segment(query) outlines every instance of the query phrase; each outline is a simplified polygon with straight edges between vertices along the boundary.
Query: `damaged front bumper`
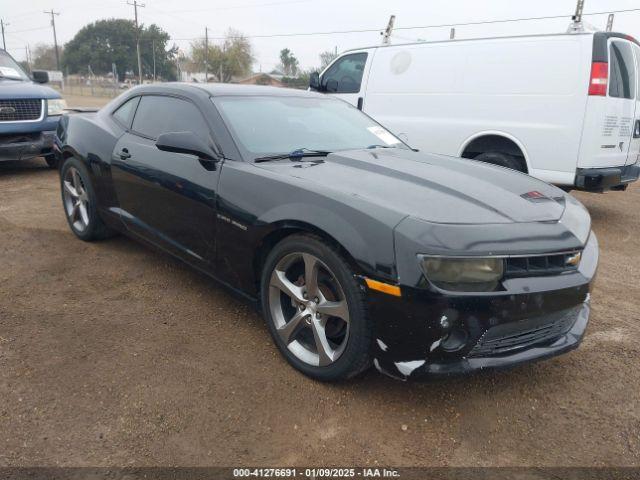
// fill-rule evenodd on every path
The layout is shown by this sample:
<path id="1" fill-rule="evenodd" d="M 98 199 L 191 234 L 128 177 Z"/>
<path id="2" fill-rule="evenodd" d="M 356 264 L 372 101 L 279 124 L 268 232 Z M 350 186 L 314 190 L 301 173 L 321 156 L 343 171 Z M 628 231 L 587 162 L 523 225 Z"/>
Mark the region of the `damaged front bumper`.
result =
<path id="1" fill-rule="evenodd" d="M 44 156 L 53 154 L 55 131 L 45 131 L 43 132 L 36 132 L 0 135 L 0 161 L 25 160 L 40 156 Z"/>
<path id="2" fill-rule="evenodd" d="M 578 347 L 585 333 L 589 316 L 590 285 L 594 277 L 598 259 L 597 238 L 592 234 L 584 250 L 581 264 L 576 272 L 554 276 L 515 278 L 504 282 L 505 290 L 471 295 L 449 294 L 422 288 L 402 287 L 402 297 L 394 297 L 373 291 L 369 291 L 369 311 L 375 326 L 374 364 L 378 370 L 390 376 L 404 380 L 465 374 L 481 370 L 502 369 L 559 355 Z"/>

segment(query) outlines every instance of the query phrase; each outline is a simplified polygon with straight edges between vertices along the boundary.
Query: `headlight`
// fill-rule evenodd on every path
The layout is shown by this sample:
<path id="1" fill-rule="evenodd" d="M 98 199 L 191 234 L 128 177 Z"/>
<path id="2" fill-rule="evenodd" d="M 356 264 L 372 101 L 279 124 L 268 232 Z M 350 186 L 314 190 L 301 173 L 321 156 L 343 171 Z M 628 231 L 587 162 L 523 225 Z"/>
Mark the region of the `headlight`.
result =
<path id="1" fill-rule="evenodd" d="M 443 289 L 457 291 L 493 291 L 504 274 L 504 260 L 500 258 L 459 258 L 431 257 L 423 256 L 421 259 L 423 271 L 430 282 Z"/>
<path id="2" fill-rule="evenodd" d="M 47 112 L 48 116 L 61 115 L 67 107 L 66 101 L 63 99 L 47 99 L 48 106 L 48 110 Z"/>

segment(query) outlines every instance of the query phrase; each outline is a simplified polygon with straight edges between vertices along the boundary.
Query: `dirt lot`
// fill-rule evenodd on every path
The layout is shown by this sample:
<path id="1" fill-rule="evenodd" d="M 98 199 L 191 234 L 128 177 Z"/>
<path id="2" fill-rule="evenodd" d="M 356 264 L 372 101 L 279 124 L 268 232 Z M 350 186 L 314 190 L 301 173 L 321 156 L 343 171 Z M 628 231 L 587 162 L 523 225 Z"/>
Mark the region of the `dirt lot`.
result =
<path id="1" fill-rule="evenodd" d="M 563 357 L 505 372 L 431 383 L 405 384 L 371 373 L 341 386 L 315 383 L 292 370 L 276 351 L 259 316 L 215 283 L 165 255 L 153 252 L 123 237 L 89 245 L 75 239 L 67 227 L 61 206 L 56 174 L 39 161 L 0 165 L 0 465 L 190 465 L 415 465 L 640 466 L 640 339 L 639 287 L 640 187 L 604 195 L 576 195 L 589 207 L 601 245 L 601 264 L 593 296 L 593 313 L 585 342 L 580 349 Z M 75 105 L 89 105 L 74 98 Z"/>

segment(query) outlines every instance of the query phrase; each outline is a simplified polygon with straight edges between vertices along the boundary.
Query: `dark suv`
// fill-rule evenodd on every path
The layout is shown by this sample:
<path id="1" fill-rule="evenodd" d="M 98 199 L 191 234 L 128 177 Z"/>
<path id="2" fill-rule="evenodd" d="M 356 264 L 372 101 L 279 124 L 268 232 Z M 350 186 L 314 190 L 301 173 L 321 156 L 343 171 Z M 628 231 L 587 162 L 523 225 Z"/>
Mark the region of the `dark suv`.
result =
<path id="1" fill-rule="evenodd" d="M 0 161 L 11 160 L 20 160 L 43 156 L 51 168 L 56 166 L 56 161 L 53 152 L 53 142 L 58 121 L 66 106 L 65 102 L 59 93 L 53 89 L 39 84 L 48 82 L 48 75 L 45 71 L 35 72 L 33 80 L 26 74 L 15 60 L 5 51 L 0 49 Z"/>

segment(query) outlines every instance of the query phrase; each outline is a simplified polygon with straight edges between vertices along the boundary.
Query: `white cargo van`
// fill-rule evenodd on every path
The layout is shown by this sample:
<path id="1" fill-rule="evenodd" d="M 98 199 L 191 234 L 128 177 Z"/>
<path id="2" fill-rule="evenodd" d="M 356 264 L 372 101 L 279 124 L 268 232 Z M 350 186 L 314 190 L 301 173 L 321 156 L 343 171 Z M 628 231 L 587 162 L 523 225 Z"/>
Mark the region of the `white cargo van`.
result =
<path id="1" fill-rule="evenodd" d="M 348 51 L 337 58 L 318 76 L 312 75 L 311 88 L 340 97 L 366 112 L 416 148 L 431 152 L 474 159 L 517 169 L 551 183 L 566 187 L 593 191 L 624 190 L 629 183 L 638 180 L 640 145 L 640 77 L 637 72 L 640 61 L 640 44 L 627 35 L 599 32 L 442 41 L 379 46 Z"/>

